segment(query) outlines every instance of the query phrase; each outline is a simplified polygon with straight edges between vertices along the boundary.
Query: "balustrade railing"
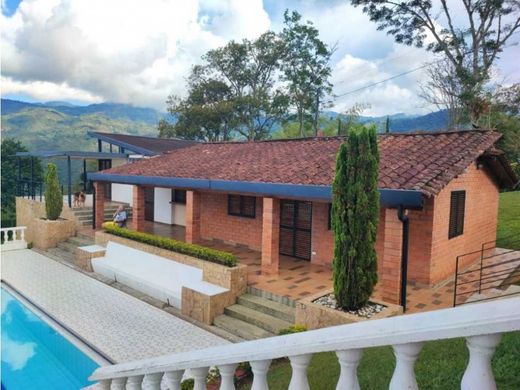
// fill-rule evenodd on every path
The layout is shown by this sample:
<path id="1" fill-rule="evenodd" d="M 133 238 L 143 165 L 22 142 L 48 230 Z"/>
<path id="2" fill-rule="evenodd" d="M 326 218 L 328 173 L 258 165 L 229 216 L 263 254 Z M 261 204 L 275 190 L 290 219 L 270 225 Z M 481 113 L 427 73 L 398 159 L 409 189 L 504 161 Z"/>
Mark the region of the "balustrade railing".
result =
<path id="1" fill-rule="evenodd" d="M 25 239 L 25 234 L 26 226 L 21 226 L 19 227 L 9 227 L 0 229 L 0 239 L 1 247 L 2 251 L 14 250 L 25 249 L 27 248 L 27 243 Z"/>
<path id="2" fill-rule="evenodd" d="M 249 361 L 253 372 L 252 390 L 268 390 L 267 373 L 272 360 L 288 356 L 292 369 L 289 390 L 309 390 L 307 370 L 313 354 L 328 351 L 336 351 L 341 370 L 336 389 L 359 389 L 357 370 L 364 349 L 389 345 L 393 347 L 396 363 L 390 385 L 391 390 L 418 389 L 413 367 L 424 342 L 429 341 L 462 337 L 466 338 L 470 358 L 461 382 L 461 390 L 487 390 L 496 388 L 490 361 L 503 333 L 520 330 L 520 296 L 492 302 L 476 303 L 471 305 L 351 324 L 252 341 L 175 354 L 98 368 L 89 379 L 99 382 L 102 389 L 160 389 L 162 380 L 170 390 L 179 390 L 184 373 L 188 370 L 195 383 L 194 390 L 206 390 L 206 378 L 209 367 L 218 366 L 221 376 L 220 390 L 234 390 L 233 376 L 238 363 Z"/>

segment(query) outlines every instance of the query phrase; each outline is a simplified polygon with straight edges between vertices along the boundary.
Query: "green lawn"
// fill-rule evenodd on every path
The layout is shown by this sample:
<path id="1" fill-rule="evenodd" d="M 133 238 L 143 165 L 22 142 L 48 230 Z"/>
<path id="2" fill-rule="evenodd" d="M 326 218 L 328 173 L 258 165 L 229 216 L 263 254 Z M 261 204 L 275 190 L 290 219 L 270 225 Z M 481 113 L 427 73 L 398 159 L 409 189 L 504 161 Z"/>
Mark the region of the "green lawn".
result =
<path id="1" fill-rule="evenodd" d="M 437 389 L 447 390 L 460 388 L 460 382 L 468 360 L 468 353 L 463 339 L 437 341 L 426 343 L 423 348 L 416 364 L 415 370 L 419 388 L 432 390 Z M 495 353 L 492 363 L 498 389 L 508 390 L 520 389 L 520 331 L 504 335 Z M 366 349 L 357 373 L 362 389 L 387 389 L 391 378 L 395 363 L 391 347 Z M 497 245 L 505 248 L 520 249 L 520 191 L 500 194 L 499 223 L 497 235 Z M 308 375 L 311 389 L 322 390 L 334 390 L 339 374 L 339 365 L 334 353 L 322 353 L 314 355 L 308 370 Z M 273 363 L 268 375 L 269 386 L 270 390 L 287 389 L 291 374 L 291 368 L 287 361 Z M 240 390 L 246 390 L 250 388 L 250 383 L 241 386 Z"/>
<path id="2" fill-rule="evenodd" d="M 497 235 L 497 246 L 510 249 L 515 249 L 520 250 L 520 191 L 516 191 L 512 192 L 508 192 L 500 194 L 499 217 Z"/>

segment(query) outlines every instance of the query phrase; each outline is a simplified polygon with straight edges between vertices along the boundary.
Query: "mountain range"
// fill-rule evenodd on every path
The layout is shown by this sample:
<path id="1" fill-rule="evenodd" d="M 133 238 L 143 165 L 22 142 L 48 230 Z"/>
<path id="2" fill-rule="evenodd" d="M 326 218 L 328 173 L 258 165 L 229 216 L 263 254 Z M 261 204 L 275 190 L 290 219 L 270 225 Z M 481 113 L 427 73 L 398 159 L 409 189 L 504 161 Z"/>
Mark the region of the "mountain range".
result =
<path id="1" fill-rule="evenodd" d="M 59 101 L 43 103 L 32 103 L 8 99 L 1 99 L 1 125 L 3 137 L 13 137 L 23 142 L 29 150 L 95 150 L 95 143 L 87 136 L 87 132 L 94 131 L 122 133 L 138 135 L 157 136 L 157 122 L 167 114 L 151 108 L 136 107 L 128 104 L 110 103 L 104 103 L 81 106 Z M 389 115 L 391 132 L 406 132 L 414 130 L 437 130 L 445 127 L 447 116 L 445 111 L 439 111 L 421 116 L 416 116 L 401 114 Z M 367 115 L 359 118 L 361 123 L 375 124 L 380 130 L 384 129 L 387 116 L 372 117 Z M 336 118 L 339 114 L 329 110 L 322 115 L 331 118 Z"/>

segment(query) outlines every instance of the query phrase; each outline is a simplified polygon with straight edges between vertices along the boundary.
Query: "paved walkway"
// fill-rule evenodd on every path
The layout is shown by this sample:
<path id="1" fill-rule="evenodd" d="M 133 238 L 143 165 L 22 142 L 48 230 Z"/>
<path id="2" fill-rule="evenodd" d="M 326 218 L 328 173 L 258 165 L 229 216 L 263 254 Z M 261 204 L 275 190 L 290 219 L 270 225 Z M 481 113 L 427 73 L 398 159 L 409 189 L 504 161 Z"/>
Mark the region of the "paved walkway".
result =
<path id="1" fill-rule="evenodd" d="M 89 277 L 31 250 L 20 250 L 2 253 L 1 260 L 2 279 L 11 285 L 32 301 L 67 327 L 71 329 L 96 348 L 116 362 L 140 359 L 171 353 L 205 348 L 229 342 L 200 328 Z"/>

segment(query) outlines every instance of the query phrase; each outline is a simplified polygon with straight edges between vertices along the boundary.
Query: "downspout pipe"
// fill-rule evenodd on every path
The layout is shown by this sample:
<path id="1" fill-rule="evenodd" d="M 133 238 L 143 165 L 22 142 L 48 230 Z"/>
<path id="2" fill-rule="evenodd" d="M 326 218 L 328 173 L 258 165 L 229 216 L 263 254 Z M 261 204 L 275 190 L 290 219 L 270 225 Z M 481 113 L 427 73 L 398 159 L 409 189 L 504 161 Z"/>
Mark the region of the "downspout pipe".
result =
<path id="1" fill-rule="evenodd" d="M 405 212 L 405 208 L 402 204 L 398 208 L 398 218 L 402 223 L 402 236 L 401 259 L 401 278 L 400 297 L 400 301 L 403 308 L 403 312 L 406 312 L 407 285 L 408 258 L 409 238 L 409 219 Z"/>

